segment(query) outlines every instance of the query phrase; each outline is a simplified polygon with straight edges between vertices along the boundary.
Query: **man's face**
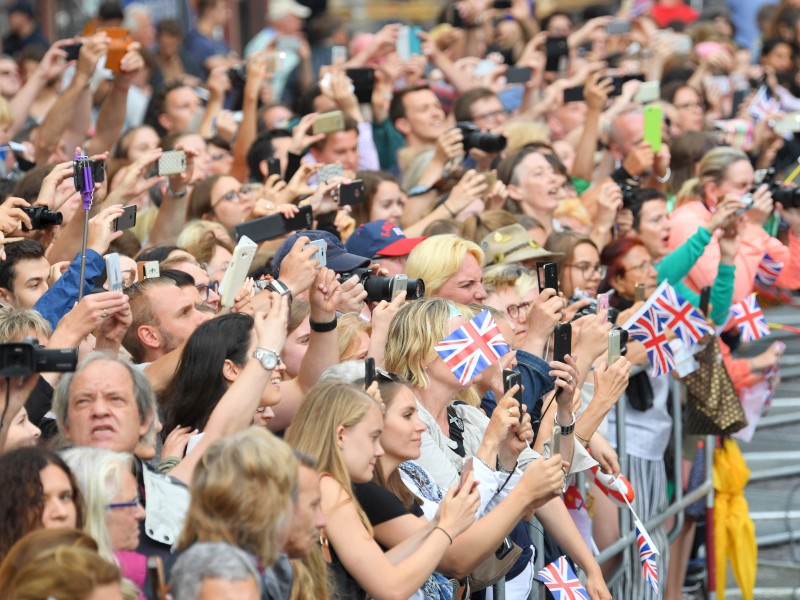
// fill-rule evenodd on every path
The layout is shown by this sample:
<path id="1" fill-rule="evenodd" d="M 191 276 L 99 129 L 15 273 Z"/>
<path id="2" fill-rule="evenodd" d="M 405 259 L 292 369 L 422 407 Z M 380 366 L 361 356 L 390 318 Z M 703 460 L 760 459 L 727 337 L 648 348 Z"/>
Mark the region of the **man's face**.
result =
<path id="1" fill-rule="evenodd" d="M 16 62 L 11 59 L 5 58 L 0 60 L 0 95 L 8 99 L 14 96 L 21 89 L 21 78 L 19 69 Z"/>
<path id="2" fill-rule="evenodd" d="M 160 344 L 159 348 L 162 353 L 170 352 L 185 342 L 198 326 L 210 318 L 209 314 L 198 310 L 195 306 L 193 299 L 177 286 L 166 285 L 156 287 L 148 292 L 149 299 L 158 323 L 157 330 Z"/>
<path id="3" fill-rule="evenodd" d="M 88 364 L 85 368 L 74 376 L 69 389 L 67 421 L 64 425 L 64 434 L 74 446 L 96 447 L 123 452 L 132 452 L 148 429 L 153 415 L 148 415 L 143 423 L 137 406 L 132 377 L 125 367 L 114 361 L 99 360 Z"/>
<path id="4" fill-rule="evenodd" d="M 562 105 L 555 111 L 554 116 L 559 122 L 562 128 L 562 135 L 566 134 L 578 127 L 582 126 L 585 120 L 588 109 L 585 102 L 567 102 Z"/>
<path id="5" fill-rule="evenodd" d="M 332 133 L 327 136 L 323 147 L 316 153 L 318 162 L 325 164 L 341 163 L 346 173 L 351 171 L 350 175 L 354 175 L 358 168 L 358 134 L 357 130 L 350 130 Z"/>
<path id="6" fill-rule="evenodd" d="M 140 43 L 144 49 L 149 50 L 153 47 L 155 40 L 155 29 L 151 17 L 145 13 L 135 14 L 135 29 L 131 31 L 131 38 L 135 41 Z"/>
<path id="7" fill-rule="evenodd" d="M 439 100 L 431 90 L 420 90 L 406 94 L 403 99 L 405 110 L 405 119 L 408 131 L 407 135 L 412 135 L 426 143 L 435 143 L 445 130 L 445 114 Z"/>
<path id="8" fill-rule="evenodd" d="M 162 127 L 169 132 L 185 132 L 189 131 L 196 117 L 202 110 L 201 103 L 197 95 L 194 90 L 188 87 L 180 87 L 169 92 L 165 98 L 163 112 L 159 117 L 159 121 Z"/>
<path id="9" fill-rule="evenodd" d="M 618 128 L 619 135 L 619 139 L 613 144 L 615 157 L 621 160 L 625 158 L 630 153 L 633 148 L 643 140 L 644 132 L 644 121 L 642 113 L 630 113 L 618 117 L 616 124 Z"/>
<path id="10" fill-rule="evenodd" d="M 160 54 L 170 57 L 178 53 L 181 41 L 180 37 L 167 33 L 162 33 L 158 35 L 157 40 Z"/>
<path id="11" fill-rule="evenodd" d="M 221 298 L 218 293 L 218 289 L 209 288 L 210 279 L 206 271 L 202 268 L 192 263 L 186 262 L 177 266 L 176 269 L 191 275 L 195 282 L 195 287 L 200 296 L 198 303 L 211 309 L 215 312 L 219 311 Z"/>
<path id="12" fill-rule="evenodd" d="M 473 103 L 470 108 L 471 120 L 483 131 L 499 132 L 500 128 L 508 120 L 508 113 L 499 98 L 493 96 L 491 97 L 481 98 Z"/>
<path id="13" fill-rule="evenodd" d="M 298 497 L 294 507 L 291 523 L 291 533 L 283 549 L 290 558 L 303 558 L 310 554 L 319 536 L 319 529 L 325 526 L 325 518 L 320 507 L 321 496 L 320 491 L 319 474 L 313 469 L 302 464 L 299 469 L 298 486 Z"/>
<path id="14" fill-rule="evenodd" d="M 8 302 L 19 308 L 32 308 L 39 299 L 48 289 L 48 279 L 51 267 L 45 257 L 34 259 L 23 259 L 18 261 L 14 267 L 14 276 L 12 281 L 13 292 L 6 290 L 0 289 L 0 294 Z"/>
<path id="15" fill-rule="evenodd" d="M 548 24 L 547 33 L 553 37 L 566 37 L 570 35 L 572 27 L 570 19 L 565 15 L 556 15 L 551 18 Z"/>

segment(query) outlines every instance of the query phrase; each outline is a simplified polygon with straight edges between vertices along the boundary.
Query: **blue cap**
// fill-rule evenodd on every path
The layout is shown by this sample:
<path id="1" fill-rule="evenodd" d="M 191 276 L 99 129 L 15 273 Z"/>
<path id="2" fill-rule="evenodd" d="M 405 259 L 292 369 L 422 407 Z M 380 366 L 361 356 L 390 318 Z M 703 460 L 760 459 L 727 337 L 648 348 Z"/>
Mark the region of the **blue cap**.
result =
<path id="1" fill-rule="evenodd" d="M 291 250 L 299 237 L 307 237 L 310 241 L 323 240 L 327 243 L 327 267 L 338 273 L 346 273 L 358 268 L 368 266 L 370 262 L 370 258 L 348 253 L 341 241 L 329 232 L 318 230 L 308 230 L 294 233 L 284 240 L 277 249 L 272 260 L 272 266 L 275 277 L 279 274 L 282 261 Z"/>
<path id="2" fill-rule="evenodd" d="M 406 256 L 412 251 L 414 247 L 426 238 L 424 237 L 408 238 L 397 225 L 387 220 L 377 220 L 363 225 L 355 230 L 345 245 L 347 251 L 357 255 L 371 258 L 376 257 L 385 257 Z"/>

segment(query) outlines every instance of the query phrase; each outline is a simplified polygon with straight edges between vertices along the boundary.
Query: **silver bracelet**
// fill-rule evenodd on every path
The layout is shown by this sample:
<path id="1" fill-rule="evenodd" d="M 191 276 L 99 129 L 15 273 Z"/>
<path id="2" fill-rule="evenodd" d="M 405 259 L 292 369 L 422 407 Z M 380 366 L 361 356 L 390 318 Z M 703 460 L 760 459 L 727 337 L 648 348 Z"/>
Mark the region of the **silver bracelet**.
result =
<path id="1" fill-rule="evenodd" d="M 560 433 L 563 437 L 563 435 L 568 435 L 572 434 L 575 428 L 576 416 L 574 412 L 572 414 L 572 421 L 569 425 L 565 426 L 560 424 L 557 419 L 557 413 L 554 417 L 554 424 L 560 428 Z"/>
<path id="2" fill-rule="evenodd" d="M 658 177 L 660 176 L 654 174 L 655 179 L 660 183 L 666 183 L 671 177 L 671 169 L 672 168 L 668 167 L 664 176 L 662 177 Z"/>

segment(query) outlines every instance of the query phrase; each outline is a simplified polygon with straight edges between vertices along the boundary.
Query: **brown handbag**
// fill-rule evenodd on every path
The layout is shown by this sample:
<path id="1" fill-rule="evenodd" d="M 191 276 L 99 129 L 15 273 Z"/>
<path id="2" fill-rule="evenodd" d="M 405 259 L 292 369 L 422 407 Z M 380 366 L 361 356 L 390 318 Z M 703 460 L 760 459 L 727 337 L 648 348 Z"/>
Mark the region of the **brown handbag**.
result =
<path id="1" fill-rule="evenodd" d="M 475 568 L 468 576 L 469 589 L 473 592 L 478 591 L 491 586 L 502 578 L 509 572 L 516 562 L 523 549 L 509 538 L 506 538 L 500 548 L 492 555 Z"/>
<path id="2" fill-rule="evenodd" d="M 687 390 L 687 399 L 684 409 L 684 429 L 686 433 L 694 435 L 729 435 L 738 431 L 748 424 L 739 398 L 721 356 L 717 338 L 713 337 L 706 344 L 705 348 L 695 355 L 700 366 L 698 370 L 686 376 L 684 380 Z"/>

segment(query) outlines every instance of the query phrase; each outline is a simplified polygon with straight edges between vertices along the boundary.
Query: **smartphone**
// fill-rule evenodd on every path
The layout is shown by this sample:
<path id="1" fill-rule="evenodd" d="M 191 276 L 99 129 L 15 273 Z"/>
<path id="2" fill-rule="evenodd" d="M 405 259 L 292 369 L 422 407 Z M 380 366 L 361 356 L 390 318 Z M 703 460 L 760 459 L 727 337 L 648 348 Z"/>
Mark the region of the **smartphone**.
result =
<path id="1" fill-rule="evenodd" d="M 282 177 L 280 160 L 276 157 L 272 157 L 267 159 L 267 178 L 275 175 Z"/>
<path id="2" fill-rule="evenodd" d="M 364 202 L 364 185 L 363 180 L 355 180 L 350 183 L 339 185 L 339 206 L 356 205 Z"/>
<path id="3" fill-rule="evenodd" d="M 339 110 L 337 110 L 324 113 L 319 115 L 313 125 L 312 130 L 314 135 L 322 133 L 326 134 L 345 130 L 344 129 L 344 116 L 343 112 Z"/>
<path id="4" fill-rule="evenodd" d="M 507 10 L 511 8 L 512 4 L 511 0 L 494 0 L 492 4 L 492 8 L 496 10 Z"/>
<path id="5" fill-rule="evenodd" d="M 316 173 L 318 185 L 326 184 L 336 177 L 343 177 L 344 175 L 343 165 L 340 163 L 333 163 L 320 166 Z"/>
<path id="6" fill-rule="evenodd" d="M 539 262 L 537 265 L 540 293 L 546 289 L 553 289 L 558 295 L 558 278 L 557 263 L 553 262 Z"/>
<path id="7" fill-rule="evenodd" d="M 137 281 L 142 281 L 149 278 L 156 278 L 160 277 L 160 269 L 158 261 L 137 261 Z"/>
<path id="8" fill-rule="evenodd" d="M 225 307 L 233 307 L 235 297 L 244 283 L 249 271 L 257 249 L 257 244 L 246 236 L 242 236 L 235 247 L 232 259 L 219 286 L 219 291 L 222 297 L 221 305 Z"/>
<path id="9" fill-rule="evenodd" d="M 167 600 L 166 585 L 164 580 L 162 560 L 157 556 L 152 556 L 147 558 L 147 566 L 148 578 L 150 585 L 151 596 L 152 600 Z"/>
<path id="10" fill-rule="evenodd" d="M 607 361 L 609 366 L 613 365 L 621 356 L 621 344 L 620 329 L 614 329 L 608 333 L 608 357 Z"/>
<path id="11" fill-rule="evenodd" d="M 407 61 L 413 56 L 422 54 L 421 41 L 417 35 L 421 29 L 417 26 L 401 26 L 398 34 L 398 38 L 396 44 L 396 50 L 398 55 L 402 60 Z"/>
<path id="12" fill-rule="evenodd" d="M 554 360 L 561 362 L 564 362 L 564 356 L 571 354 L 572 346 L 572 328 L 570 323 L 559 323 L 554 330 Z"/>
<path id="13" fill-rule="evenodd" d="M 163 176 L 184 173 L 186 170 L 186 153 L 182 150 L 177 150 L 173 151 L 164 151 L 158 161 L 158 175 Z"/>
<path id="14" fill-rule="evenodd" d="M 610 293 L 606 293 L 604 294 L 599 294 L 597 297 L 597 315 L 602 310 L 606 311 L 605 323 L 608 322 L 608 317 L 609 301 Z"/>
<path id="15" fill-rule="evenodd" d="M 347 47 L 345 46 L 338 45 L 332 47 L 331 50 L 332 63 L 343 63 L 347 61 Z"/>
<path id="16" fill-rule="evenodd" d="M 408 288 L 408 275 L 404 274 L 399 274 L 394 276 L 391 283 L 391 297 L 393 301 L 401 292 L 407 292 Z"/>
<path id="17" fill-rule="evenodd" d="M 110 27 L 108 28 L 99 28 L 97 32 L 103 32 L 107 33 L 111 40 L 106 53 L 106 57 L 104 67 L 115 73 L 121 73 L 121 61 L 126 52 L 131 41 L 128 28 Z"/>
<path id="18" fill-rule="evenodd" d="M 317 252 L 313 255 L 319 260 L 319 264 L 316 268 L 326 267 L 327 263 L 327 242 L 324 240 L 315 240 L 308 243 L 306 247 L 310 246 L 317 247 Z"/>
<path id="19" fill-rule="evenodd" d="M 137 205 L 128 205 L 123 208 L 124 212 L 121 216 L 113 221 L 113 227 L 114 231 L 120 231 L 134 227 L 136 223 L 137 209 Z"/>
<path id="20" fill-rule="evenodd" d="M 106 279 L 108 286 L 108 291 L 122 291 L 124 286 L 121 271 L 120 258 L 118 253 L 111 253 L 104 256 L 106 267 Z"/>
<path id="21" fill-rule="evenodd" d="M 609 97 L 613 97 L 620 96 L 623 91 L 623 85 L 629 81 L 635 80 L 644 82 L 645 78 L 643 74 L 628 74 L 630 75 L 618 76 L 613 76 L 612 79 L 613 90 L 609 93 Z"/>
<path id="22" fill-rule="evenodd" d="M 645 283 L 636 283 L 635 300 L 637 302 L 645 300 Z"/>
<path id="23" fill-rule="evenodd" d="M 584 85 L 579 85 L 564 90 L 563 95 L 564 103 L 575 102 L 579 102 L 584 100 Z"/>
<path id="24" fill-rule="evenodd" d="M 710 300 L 711 286 L 706 286 L 701 289 L 700 300 L 700 304 L 699 308 L 704 316 L 708 317 L 708 312 Z"/>
<path id="25" fill-rule="evenodd" d="M 795 112 L 791 113 L 786 113 L 784 116 L 777 120 L 770 120 L 768 123 L 775 133 L 782 135 L 800 132 L 800 113 Z"/>
<path id="26" fill-rule="evenodd" d="M 505 368 L 502 373 L 503 377 L 504 393 L 506 393 L 516 385 L 520 386 L 516 393 L 515 392 L 514 397 L 520 404 L 520 408 L 519 421 L 522 422 L 523 414 L 521 407 L 522 403 L 522 395 L 521 376 L 519 372 Z"/>
<path id="27" fill-rule="evenodd" d="M 649 142 L 654 153 L 660 152 L 662 144 L 662 124 L 663 120 L 662 113 L 662 108 L 659 106 L 646 106 L 644 109 L 644 131 L 643 140 Z"/>
<path id="28" fill-rule="evenodd" d="M 483 176 L 486 182 L 488 190 L 492 190 L 497 182 L 497 175 L 496 171 L 487 171 L 478 173 Z"/>
<path id="29" fill-rule="evenodd" d="M 631 24 L 630 20 L 626 19 L 614 19 L 606 28 L 606 32 L 610 35 L 620 35 L 630 33 L 631 29 Z"/>
<path id="30" fill-rule="evenodd" d="M 548 37 L 545 44 L 546 63 L 545 70 L 549 72 L 558 72 L 566 70 L 566 62 L 569 52 L 566 37 Z"/>
<path id="31" fill-rule="evenodd" d="M 365 389 L 369 388 L 375 380 L 377 376 L 375 361 L 375 359 L 371 357 L 367 357 L 365 360 Z"/>
<path id="32" fill-rule="evenodd" d="M 633 101 L 638 103 L 645 104 L 654 102 L 660 99 L 660 81 L 647 81 L 642 83 L 633 98 Z"/>
<path id="33" fill-rule="evenodd" d="M 506 72 L 505 76 L 508 84 L 523 84 L 528 82 L 532 75 L 532 68 L 528 67 L 510 67 Z"/>
<path id="34" fill-rule="evenodd" d="M 375 70 L 372 68 L 365 67 L 363 68 L 352 68 L 346 70 L 346 74 L 352 82 L 356 97 L 361 104 L 366 104 L 371 103 L 375 82 Z"/>
<path id="35" fill-rule="evenodd" d="M 78 60 L 80 50 L 83 44 L 81 43 L 74 43 L 62 47 L 66 54 L 65 57 L 65 61 L 68 62 Z"/>
<path id="36" fill-rule="evenodd" d="M 275 214 L 247 221 L 235 227 L 237 240 L 245 236 L 257 243 L 277 238 L 294 231 L 311 229 L 313 225 L 313 213 L 310 205 L 300 207 L 296 215 L 288 219 L 281 214 Z"/>
<path id="37" fill-rule="evenodd" d="M 473 458 L 474 457 L 470 456 L 463 459 L 462 468 L 460 476 L 460 485 L 462 488 L 469 474 L 473 472 L 474 466 L 473 462 Z"/>

